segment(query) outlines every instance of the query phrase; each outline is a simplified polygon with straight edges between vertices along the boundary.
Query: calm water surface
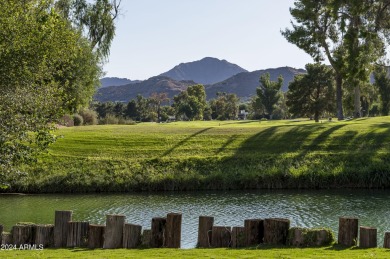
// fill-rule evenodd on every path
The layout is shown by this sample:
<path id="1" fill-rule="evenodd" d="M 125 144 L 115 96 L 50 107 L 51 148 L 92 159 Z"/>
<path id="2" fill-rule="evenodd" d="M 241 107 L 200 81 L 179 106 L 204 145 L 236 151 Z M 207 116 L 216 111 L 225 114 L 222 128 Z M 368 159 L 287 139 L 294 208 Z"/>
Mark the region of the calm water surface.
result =
<path id="1" fill-rule="evenodd" d="M 0 195 L 0 222 L 8 231 L 16 222 L 53 223 L 55 210 L 73 210 L 73 220 L 81 220 L 99 224 L 105 224 L 105 214 L 124 214 L 128 223 L 141 224 L 143 228 L 150 228 L 152 217 L 161 217 L 170 212 L 183 212 L 182 241 L 182 248 L 189 248 L 195 247 L 197 239 L 198 216 L 215 216 L 215 225 L 243 226 L 244 219 L 255 218 L 281 217 L 291 219 L 291 226 L 310 227 L 332 227 L 337 237 L 338 217 L 343 216 L 354 216 L 359 217 L 359 225 L 378 227 L 378 245 L 382 247 L 384 231 L 390 231 L 390 191 L 351 190 L 289 191 L 263 191 L 196 192 L 177 193 L 129 194 L 59 195 Z"/>

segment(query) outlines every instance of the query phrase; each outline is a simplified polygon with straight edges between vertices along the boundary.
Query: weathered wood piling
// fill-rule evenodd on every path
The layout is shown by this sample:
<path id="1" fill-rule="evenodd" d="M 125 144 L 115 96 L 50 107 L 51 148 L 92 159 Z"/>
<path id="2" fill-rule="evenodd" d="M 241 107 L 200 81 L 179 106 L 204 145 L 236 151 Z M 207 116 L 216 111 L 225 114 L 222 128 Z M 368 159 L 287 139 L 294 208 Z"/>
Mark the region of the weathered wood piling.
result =
<path id="1" fill-rule="evenodd" d="M 40 245 L 41 245 L 45 248 L 52 247 L 54 246 L 54 225 L 50 224 L 46 225 L 36 225 L 35 240 L 35 244 L 39 246 Z"/>
<path id="2" fill-rule="evenodd" d="M 54 246 L 57 248 L 66 247 L 67 243 L 68 226 L 68 222 L 72 221 L 72 211 L 55 211 L 55 215 L 54 234 Z"/>
<path id="3" fill-rule="evenodd" d="M 151 241 L 151 229 L 144 229 L 141 236 L 141 244 L 142 246 L 148 248 L 146 247 L 150 247 Z"/>
<path id="4" fill-rule="evenodd" d="M 18 246 L 28 244 L 33 244 L 35 240 L 35 228 L 36 228 L 35 224 L 28 224 L 20 223 L 12 227 L 12 231 L 11 232 L 13 240 L 14 245 Z"/>
<path id="5" fill-rule="evenodd" d="M 181 232 L 182 218 L 182 214 L 180 213 L 168 213 L 167 216 L 166 220 L 165 239 L 165 247 L 170 248 L 180 248 L 181 242 Z"/>
<path id="6" fill-rule="evenodd" d="M 212 231 L 212 237 L 211 246 L 215 248 L 230 247 L 231 241 L 231 227 L 225 226 L 213 226 Z"/>
<path id="7" fill-rule="evenodd" d="M 121 248 L 123 244 L 123 231 L 125 223 L 125 216 L 123 215 L 107 215 L 106 218 L 106 226 L 105 230 L 103 248 L 108 249 Z"/>
<path id="8" fill-rule="evenodd" d="M 231 247 L 234 248 L 246 247 L 246 242 L 245 227 L 238 227 L 236 226 L 232 228 L 231 241 Z"/>
<path id="9" fill-rule="evenodd" d="M 354 217 L 341 217 L 340 216 L 339 221 L 339 222 L 338 243 L 345 246 L 352 246 L 356 245 L 357 240 L 358 236 L 358 218 Z"/>
<path id="10" fill-rule="evenodd" d="M 153 248 L 159 248 L 163 247 L 165 238 L 165 232 L 166 222 L 166 218 L 158 217 L 154 217 L 156 218 L 152 218 L 151 229 L 151 237 L 150 246 Z"/>
<path id="11" fill-rule="evenodd" d="M 245 238 L 246 246 L 251 246 L 258 245 L 263 242 L 264 236 L 264 220 L 262 219 L 246 219 L 244 222 L 245 234 Z"/>
<path id="12" fill-rule="evenodd" d="M 359 247 L 364 248 L 372 248 L 377 247 L 377 230 L 376 228 L 361 226 L 360 228 L 359 243 Z"/>
<path id="13" fill-rule="evenodd" d="M 202 216 L 199 217 L 198 230 L 198 241 L 197 246 L 200 248 L 206 248 L 211 247 L 212 229 L 214 222 L 214 217 Z"/>
<path id="14" fill-rule="evenodd" d="M 13 244 L 12 234 L 7 232 L 3 232 L 1 235 L 2 242 L 1 243 L 2 245 L 6 245 Z"/>
<path id="15" fill-rule="evenodd" d="M 141 242 L 141 238 L 142 226 L 138 225 L 130 224 L 125 224 L 123 234 L 123 248 L 135 248 L 139 246 Z"/>
<path id="16" fill-rule="evenodd" d="M 288 219 L 276 218 L 269 218 L 264 220 L 264 243 L 268 244 L 279 245 L 286 245 L 287 243 L 288 234 L 290 226 L 290 220 Z"/>
<path id="17" fill-rule="evenodd" d="M 386 248 L 390 248 L 390 232 L 385 232 L 384 241 L 383 247 Z"/>
<path id="18" fill-rule="evenodd" d="M 87 247 L 88 242 L 88 238 L 89 222 L 76 222 L 70 221 L 72 222 L 68 222 L 68 230 L 67 243 L 67 247 Z"/>
<path id="19" fill-rule="evenodd" d="M 95 225 L 88 222 L 80 222 L 72 221 L 72 211 L 55 211 L 55 225 L 48 224 L 20 223 L 13 226 L 10 233 L 4 232 L 4 227 L 0 224 L 0 243 L 4 245 L 11 245 L 15 247 L 23 247 L 30 246 L 42 248 L 55 247 L 87 247 L 91 249 L 100 248 L 112 249 L 117 248 L 131 248 L 146 247 L 159 248 L 163 247 L 172 248 L 181 248 L 182 213 L 168 213 L 166 217 L 154 217 L 151 221 L 151 229 L 142 230 L 142 226 L 125 222 L 125 215 L 106 215 L 106 225 Z M 214 217 L 200 216 L 199 218 L 197 247 L 204 247 L 225 248 L 229 247 L 236 248 L 252 246 L 256 246 L 262 243 L 273 245 L 290 245 L 302 247 L 308 247 L 329 245 L 334 242 L 334 236 L 331 230 L 326 228 L 313 229 L 294 227 L 290 228 L 290 220 L 282 218 L 248 219 L 244 221 L 244 226 L 214 226 Z M 359 247 L 364 248 L 377 247 L 377 228 L 361 226 L 359 233 L 358 218 L 352 217 L 339 217 L 339 224 L 338 243 L 345 246 L 355 246 L 359 239 Z M 383 246 L 390 249 L 390 232 L 385 232 Z"/>
<path id="20" fill-rule="evenodd" d="M 2 235 L 4 228 L 4 226 L 0 224 L 0 244 L 2 244 Z"/>
<path id="21" fill-rule="evenodd" d="M 88 248 L 92 249 L 99 248 L 103 248 L 104 240 L 105 226 L 101 225 L 89 224 L 88 233 Z"/>
<path id="22" fill-rule="evenodd" d="M 299 247 L 304 247 L 323 246 L 332 244 L 334 240 L 333 237 L 331 230 L 327 229 L 312 229 L 295 227 L 289 229 L 289 237 L 288 244 L 291 245 Z"/>

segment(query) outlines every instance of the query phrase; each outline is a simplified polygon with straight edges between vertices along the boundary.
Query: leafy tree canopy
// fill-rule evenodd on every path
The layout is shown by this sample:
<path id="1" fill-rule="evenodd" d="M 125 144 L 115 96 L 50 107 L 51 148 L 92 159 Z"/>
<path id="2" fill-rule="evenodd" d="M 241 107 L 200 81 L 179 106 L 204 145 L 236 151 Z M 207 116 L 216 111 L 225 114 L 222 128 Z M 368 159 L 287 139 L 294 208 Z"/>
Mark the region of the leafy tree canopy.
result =
<path id="1" fill-rule="evenodd" d="M 334 110 L 335 99 L 334 84 L 334 75 L 332 69 L 324 65 L 318 64 L 307 64 L 305 67 L 307 71 L 307 74 L 296 76 L 293 81 L 289 85 L 289 89 L 287 93 L 287 101 L 286 103 L 291 113 L 296 116 L 314 116 L 315 121 L 318 122 L 321 114 L 325 112 L 333 112 Z"/>
<path id="2" fill-rule="evenodd" d="M 259 101 L 263 106 L 265 110 L 271 118 L 275 107 L 275 104 L 279 101 L 280 95 L 280 90 L 283 84 L 283 77 L 281 76 L 278 77 L 278 81 L 271 81 L 270 78 L 270 73 L 266 73 L 260 76 L 260 87 L 257 88 L 257 97 Z"/>
<path id="3" fill-rule="evenodd" d="M 36 159 L 36 155 L 47 148 L 56 138 L 52 133 L 58 119 L 66 112 L 73 112 L 90 102 L 101 73 L 101 59 L 90 40 L 84 37 L 81 31 L 70 25 L 69 20 L 64 18 L 53 5 L 53 1 L 37 0 L 19 1 L 5 0 L 0 2 L 0 89 L 1 93 L 0 100 L 0 183 L 4 186 L 12 183 L 12 179 L 18 171 L 19 165 L 25 163 L 30 163 Z"/>

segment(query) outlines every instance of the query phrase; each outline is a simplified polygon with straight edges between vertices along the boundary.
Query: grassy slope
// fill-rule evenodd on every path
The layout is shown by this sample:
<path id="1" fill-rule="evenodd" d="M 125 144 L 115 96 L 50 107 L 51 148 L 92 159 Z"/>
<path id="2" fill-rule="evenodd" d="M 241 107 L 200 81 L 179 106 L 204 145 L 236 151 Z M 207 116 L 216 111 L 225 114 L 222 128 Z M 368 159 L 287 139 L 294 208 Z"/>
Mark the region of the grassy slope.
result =
<path id="1" fill-rule="evenodd" d="M 127 250 L 123 249 L 111 250 L 104 250 L 98 249 L 94 250 L 82 249 L 46 249 L 42 251 L 0 251 L 0 256 L 5 256 L 8 258 L 389 258 L 390 254 L 390 250 L 381 248 L 369 249 L 360 249 L 356 248 L 348 249 L 336 249 L 333 247 L 325 247 L 323 248 L 306 248 L 302 249 L 296 248 L 273 248 L 256 250 L 244 249 L 192 249 L 188 250 L 166 249 Z"/>
<path id="2" fill-rule="evenodd" d="M 56 133 L 64 136 L 49 150 L 49 155 L 43 156 L 38 164 L 28 168 L 30 175 L 26 178 L 15 180 L 13 191 L 38 192 L 77 192 L 151 190 L 227 189 L 254 188 L 309 188 L 348 187 L 390 187 L 390 116 L 349 121 L 316 123 L 307 120 L 299 121 L 275 121 L 181 122 L 166 124 L 145 123 L 125 126 L 94 126 L 62 128 Z"/>

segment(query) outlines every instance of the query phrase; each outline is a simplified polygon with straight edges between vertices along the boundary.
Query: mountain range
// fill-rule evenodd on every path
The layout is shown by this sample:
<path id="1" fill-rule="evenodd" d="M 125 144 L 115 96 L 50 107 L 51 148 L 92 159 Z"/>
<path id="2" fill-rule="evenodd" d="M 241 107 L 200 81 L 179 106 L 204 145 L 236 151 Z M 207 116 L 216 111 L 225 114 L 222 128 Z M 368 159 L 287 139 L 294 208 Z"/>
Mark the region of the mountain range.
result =
<path id="1" fill-rule="evenodd" d="M 277 80 L 278 76 L 282 75 L 284 79 L 282 90 L 287 91 L 289 83 L 296 75 L 306 73 L 305 69 L 297 69 L 290 67 L 283 67 L 260 70 L 249 72 L 235 64 L 230 63 L 225 60 L 207 57 L 201 60 L 187 63 L 181 63 L 170 70 L 166 72 L 143 81 L 133 81 L 128 79 L 114 78 L 103 78 L 101 87 L 95 96 L 95 100 L 102 102 L 113 101 L 126 102 L 135 98 L 139 94 L 145 97 L 149 97 L 154 92 L 165 92 L 171 98 L 187 88 L 189 86 L 200 83 L 205 85 L 207 99 L 211 99 L 216 97 L 217 92 L 235 93 L 241 99 L 245 100 L 256 94 L 256 89 L 259 85 L 259 79 L 261 75 L 268 72 L 272 80 Z"/>

